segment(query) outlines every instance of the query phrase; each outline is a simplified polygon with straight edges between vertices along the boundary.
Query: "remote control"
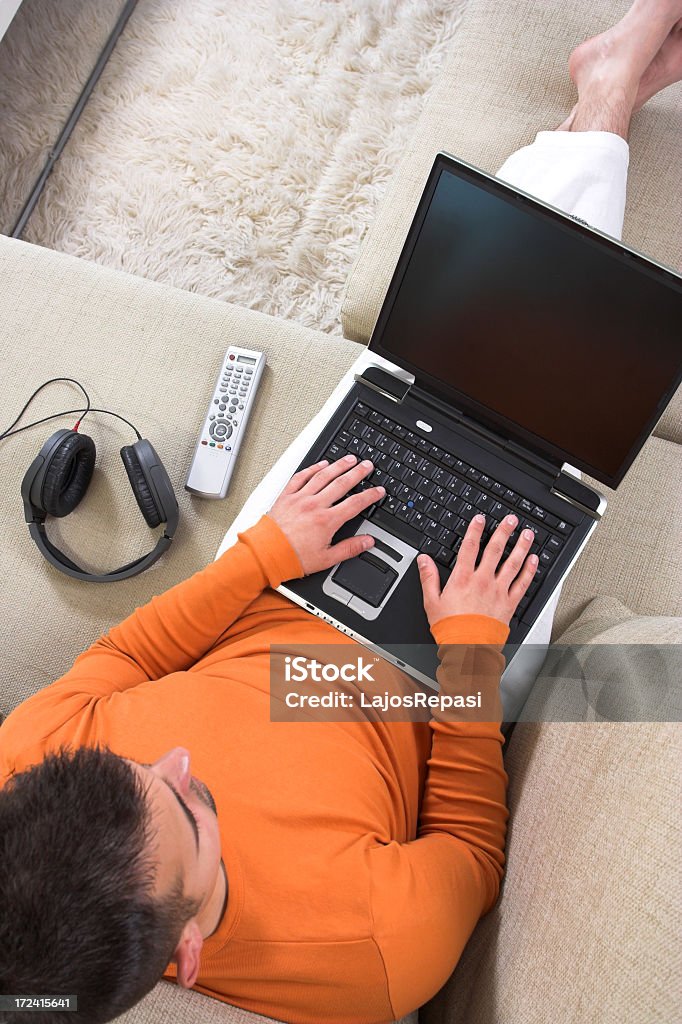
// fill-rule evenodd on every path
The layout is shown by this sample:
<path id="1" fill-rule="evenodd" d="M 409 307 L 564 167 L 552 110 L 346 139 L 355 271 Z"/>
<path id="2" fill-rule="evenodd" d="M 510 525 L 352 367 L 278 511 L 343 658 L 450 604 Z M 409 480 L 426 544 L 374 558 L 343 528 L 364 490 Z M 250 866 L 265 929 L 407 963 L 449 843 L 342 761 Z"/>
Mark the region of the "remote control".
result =
<path id="1" fill-rule="evenodd" d="M 266 360 L 264 353 L 234 346 L 230 346 L 226 353 L 198 441 L 185 486 L 186 490 L 201 497 L 221 499 L 226 496 L 229 483 Z"/>

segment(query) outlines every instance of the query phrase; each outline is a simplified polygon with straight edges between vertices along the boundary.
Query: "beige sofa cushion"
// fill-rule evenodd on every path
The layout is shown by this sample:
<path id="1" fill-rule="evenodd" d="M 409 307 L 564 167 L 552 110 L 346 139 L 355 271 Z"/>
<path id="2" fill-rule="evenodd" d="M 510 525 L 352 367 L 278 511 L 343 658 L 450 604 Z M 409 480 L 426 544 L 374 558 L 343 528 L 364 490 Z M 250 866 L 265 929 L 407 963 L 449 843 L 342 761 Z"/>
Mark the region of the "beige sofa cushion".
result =
<path id="1" fill-rule="evenodd" d="M 507 871 L 499 904 L 478 925 L 453 976 L 441 992 L 420 1015 L 420 1024 L 532 1024 L 547 1021 L 575 1024 L 666 1024 L 679 1017 L 679 892 L 682 863 L 679 840 L 679 795 L 682 778 L 682 747 L 679 724 L 577 723 L 518 723 L 504 758 L 510 781 L 508 797 L 511 812 Z M 667 623 L 638 619 L 620 603 L 600 598 L 588 607 L 566 637 L 586 642 L 642 642 L 643 637 L 682 637 L 682 619 Z"/>
<path id="2" fill-rule="evenodd" d="M 530 722 L 599 722 L 682 721 L 682 616 L 637 616 L 614 597 L 602 596 L 593 600 L 579 617 L 550 649 L 520 716 L 522 720 Z"/>
<path id="3" fill-rule="evenodd" d="M 494 174 L 511 152 L 533 141 L 537 129 L 552 129 L 563 120 L 577 98 L 567 72 L 567 57 L 578 42 L 614 23 L 630 7 L 630 0 L 596 0 L 575 5 L 558 0 L 501 4 L 495 0 L 469 0 L 448 62 L 433 88 L 413 136 L 365 239 L 356 263 L 347 281 L 341 319 L 346 337 L 368 341 L 434 157 L 441 149 Z M 682 192 L 682 87 L 681 83 L 656 96 L 634 118 L 630 139 L 631 155 L 624 239 L 662 262 L 682 269 L 682 205 L 678 200 Z M 682 441 L 682 388 L 656 430 L 658 436 Z"/>

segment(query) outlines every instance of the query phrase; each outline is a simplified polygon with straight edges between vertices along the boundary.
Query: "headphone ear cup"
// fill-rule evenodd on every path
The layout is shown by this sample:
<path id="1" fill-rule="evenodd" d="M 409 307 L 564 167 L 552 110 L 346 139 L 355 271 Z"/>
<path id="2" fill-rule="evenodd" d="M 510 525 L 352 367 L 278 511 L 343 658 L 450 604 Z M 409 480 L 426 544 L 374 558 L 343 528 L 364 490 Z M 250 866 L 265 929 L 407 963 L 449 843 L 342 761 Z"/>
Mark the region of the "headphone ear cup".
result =
<path id="1" fill-rule="evenodd" d="M 85 495 L 93 474 L 96 458 L 96 450 L 94 442 L 89 436 L 73 432 L 65 435 L 46 467 L 41 492 L 41 501 L 44 511 L 53 517 L 64 517 L 73 511 Z"/>
<path id="2" fill-rule="evenodd" d="M 161 513 L 149 488 L 135 449 L 135 445 L 121 447 L 120 454 L 138 505 L 143 516 L 150 528 L 155 528 L 163 521 Z"/>

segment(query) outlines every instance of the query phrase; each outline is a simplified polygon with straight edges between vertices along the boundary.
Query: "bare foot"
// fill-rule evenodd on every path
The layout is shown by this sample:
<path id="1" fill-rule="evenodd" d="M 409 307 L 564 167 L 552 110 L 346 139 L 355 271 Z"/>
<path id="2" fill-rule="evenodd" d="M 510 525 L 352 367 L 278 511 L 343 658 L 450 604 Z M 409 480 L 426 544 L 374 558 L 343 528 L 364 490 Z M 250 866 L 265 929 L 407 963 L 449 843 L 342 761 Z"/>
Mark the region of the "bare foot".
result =
<path id="1" fill-rule="evenodd" d="M 634 112 L 638 111 L 651 97 L 663 89 L 677 82 L 682 80 L 682 19 L 673 28 L 656 55 L 645 71 L 640 82 L 634 106 Z"/>
<path id="2" fill-rule="evenodd" d="M 682 16 L 682 0 L 635 0 L 634 4 L 619 22 L 604 32 L 581 43 L 572 53 L 569 60 L 569 72 L 578 92 L 578 102 L 558 130 L 594 130 L 613 131 L 627 138 L 629 124 L 643 79 L 648 89 L 669 75 L 668 60 L 652 70 L 645 80 L 645 74 L 661 51 L 664 43 Z"/>
<path id="3" fill-rule="evenodd" d="M 633 107 L 633 113 L 638 111 L 647 101 L 660 91 L 682 79 L 682 19 L 674 25 L 658 52 L 645 70 L 639 83 Z M 573 123 L 578 107 L 576 102 L 567 118 L 555 129 L 569 131 Z M 582 48 L 587 44 L 581 44 Z"/>

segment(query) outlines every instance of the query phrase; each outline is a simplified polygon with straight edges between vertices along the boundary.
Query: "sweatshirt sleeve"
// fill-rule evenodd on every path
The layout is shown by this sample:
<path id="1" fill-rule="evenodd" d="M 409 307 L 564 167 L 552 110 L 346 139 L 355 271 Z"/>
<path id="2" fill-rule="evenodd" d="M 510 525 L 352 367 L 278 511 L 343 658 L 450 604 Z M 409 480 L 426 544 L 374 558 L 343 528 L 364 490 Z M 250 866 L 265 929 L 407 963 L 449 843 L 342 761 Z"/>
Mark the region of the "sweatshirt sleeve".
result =
<path id="1" fill-rule="evenodd" d="M 509 634 L 508 626 L 495 619 L 478 615 L 457 615 L 442 620 L 433 627 L 440 663 L 437 676 L 442 694 L 481 689 L 485 707 L 496 707 L 496 721 L 449 721 L 447 711 L 431 719 L 432 744 L 416 839 L 406 843 L 393 842 L 372 848 L 369 853 L 374 936 L 383 958 L 392 1010 L 396 1020 L 433 996 L 450 976 L 480 916 L 490 910 L 496 902 L 503 873 L 507 811 L 505 799 L 507 779 L 502 760 L 501 705 L 498 694 L 500 678 L 505 664 L 501 649 Z"/>
<path id="2" fill-rule="evenodd" d="M 156 680 L 177 671 L 187 670 L 209 651 L 225 631 L 260 594 L 267 587 L 277 587 L 283 581 L 304 575 L 298 555 L 277 523 L 266 514 L 256 524 L 238 535 L 238 540 L 217 560 L 136 610 L 77 657 L 71 669 L 58 680 L 25 701 L 10 715 L 0 730 L 0 771 L 7 768 L 3 754 L 15 747 L 24 746 L 29 738 L 45 737 L 80 715 L 92 702 L 150 680 Z"/>

